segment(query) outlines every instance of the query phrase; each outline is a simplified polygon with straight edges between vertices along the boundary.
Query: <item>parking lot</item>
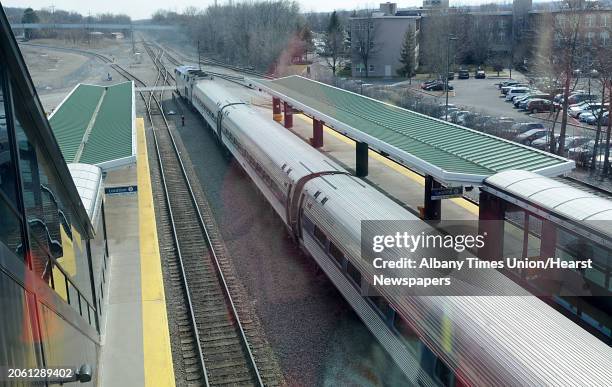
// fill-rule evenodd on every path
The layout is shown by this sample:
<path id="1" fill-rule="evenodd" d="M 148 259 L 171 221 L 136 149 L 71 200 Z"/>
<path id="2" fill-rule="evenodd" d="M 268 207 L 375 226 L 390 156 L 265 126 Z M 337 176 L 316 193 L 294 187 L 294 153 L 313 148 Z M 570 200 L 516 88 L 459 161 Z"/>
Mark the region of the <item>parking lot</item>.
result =
<path id="1" fill-rule="evenodd" d="M 466 110 L 493 117 L 507 117 L 519 122 L 540 122 L 550 129 L 554 115 L 549 113 L 530 114 L 515 108 L 510 102 L 506 102 L 496 84 L 504 81 L 509 78 L 489 77 L 485 79 L 475 79 L 472 73 L 470 79 L 455 79 L 448 82 L 455 88 L 449 94 L 449 103 Z M 568 117 L 567 136 L 573 136 L 584 135 L 593 137 L 595 128 L 579 122 L 572 117 Z M 419 84 L 413 83 L 412 89 L 418 92 L 435 99 L 440 104 L 445 104 L 445 92 L 426 92 L 421 89 Z M 513 72 L 513 80 L 528 82 L 526 77 L 521 73 Z M 561 117 L 559 117 L 556 126 L 556 132 L 560 126 Z"/>

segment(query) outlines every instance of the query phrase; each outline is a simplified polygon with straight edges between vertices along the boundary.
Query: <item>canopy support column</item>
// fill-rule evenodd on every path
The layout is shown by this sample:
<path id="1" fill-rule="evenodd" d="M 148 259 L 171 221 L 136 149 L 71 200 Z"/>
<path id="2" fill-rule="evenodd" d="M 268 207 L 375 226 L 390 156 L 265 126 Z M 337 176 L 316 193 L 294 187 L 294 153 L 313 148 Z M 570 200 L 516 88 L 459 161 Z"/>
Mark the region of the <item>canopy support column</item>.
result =
<path id="1" fill-rule="evenodd" d="M 284 127 L 288 129 L 293 127 L 293 111 L 291 106 L 287 102 L 283 102 L 284 108 Z"/>
<path id="2" fill-rule="evenodd" d="M 497 260 L 502 259 L 504 240 L 504 216 L 505 208 L 504 201 L 500 198 L 483 191 L 481 191 L 479 197 L 479 228 L 478 233 L 485 236 L 485 243 L 483 247 L 478 250 L 478 255 L 480 259 L 487 260 Z"/>
<path id="3" fill-rule="evenodd" d="M 432 176 L 426 174 L 425 179 L 425 185 L 424 208 L 424 220 L 441 220 L 441 200 L 432 200 L 432 192 L 434 188 L 440 188 L 441 184 L 435 180 Z"/>
<path id="4" fill-rule="evenodd" d="M 276 97 L 272 97 L 273 115 L 273 120 L 280 122 L 282 118 L 281 107 L 281 103 L 280 98 Z"/>
<path id="5" fill-rule="evenodd" d="M 369 148 L 367 143 L 358 141 L 356 143 L 356 177 L 366 177 L 368 174 L 368 150 Z"/>
<path id="6" fill-rule="evenodd" d="M 321 148 L 323 145 L 323 123 L 321 120 L 315 119 L 313 117 L 313 136 L 310 140 L 311 144 L 314 148 Z"/>

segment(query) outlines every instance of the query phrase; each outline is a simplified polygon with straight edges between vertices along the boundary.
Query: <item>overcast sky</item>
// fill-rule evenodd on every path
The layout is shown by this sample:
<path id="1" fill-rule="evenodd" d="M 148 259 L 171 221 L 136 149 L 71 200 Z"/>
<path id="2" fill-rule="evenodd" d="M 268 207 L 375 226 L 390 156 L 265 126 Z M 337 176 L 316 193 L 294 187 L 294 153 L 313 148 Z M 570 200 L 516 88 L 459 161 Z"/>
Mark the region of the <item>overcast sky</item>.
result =
<path id="1" fill-rule="evenodd" d="M 189 6 L 195 6 L 199 8 L 205 8 L 208 4 L 213 4 L 215 0 L 103 0 L 92 1 L 88 0 L 3 0 L 2 5 L 12 7 L 30 7 L 37 9 L 54 6 L 58 9 L 70 11 L 76 11 L 84 15 L 106 12 L 129 14 L 133 19 L 145 19 L 150 17 L 152 13 L 161 8 L 170 9 L 176 11 L 181 11 Z M 301 6 L 302 11 L 330 11 L 336 9 L 340 9 L 371 8 L 377 7 L 380 1 L 356 0 L 298 0 Z M 506 1 L 494 0 L 450 0 L 451 5 L 458 4 L 475 4 L 497 2 L 501 3 Z M 422 5 L 422 0 L 409 0 L 405 1 L 398 1 L 398 7 L 409 7 Z M 224 0 L 219 0 L 220 4 L 227 2 Z"/>

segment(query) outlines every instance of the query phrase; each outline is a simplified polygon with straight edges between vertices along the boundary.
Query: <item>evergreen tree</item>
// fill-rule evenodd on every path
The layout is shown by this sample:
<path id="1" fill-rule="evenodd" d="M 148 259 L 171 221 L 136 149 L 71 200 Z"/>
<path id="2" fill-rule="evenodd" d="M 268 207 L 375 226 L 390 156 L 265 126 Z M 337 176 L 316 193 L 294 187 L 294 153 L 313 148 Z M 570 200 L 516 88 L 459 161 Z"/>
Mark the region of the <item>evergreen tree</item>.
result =
<path id="1" fill-rule="evenodd" d="M 35 11 L 31 8 L 26 8 L 24 11 L 21 22 L 24 24 L 37 23 L 38 23 L 39 19 L 38 16 Z M 34 37 L 33 31 L 32 30 L 28 28 L 29 29 L 24 29 L 24 36 L 26 40 L 29 40 Z"/>
<path id="2" fill-rule="evenodd" d="M 415 49 L 415 36 L 414 31 L 409 27 L 405 34 L 401 52 L 400 53 L 400 60 L 399 60 L 402 65 L 397 71 L 400 76 L 409 78 L 409 82 L 411 85 L 411 78 L 414 76 L 416 68 Z"/>
<path id="3" fill-rule="evenodd" d="M 336 73 L 345 61 L 346 52 L 345 47 L 345 41 L 344 30 L 336 11 L 333 11 L 330 16 L 327 28 L 325 33 L 324 48 L 322 55 L 326 60 L 328 66 L 332 72 L 332 73 L 335 78 Z"/>

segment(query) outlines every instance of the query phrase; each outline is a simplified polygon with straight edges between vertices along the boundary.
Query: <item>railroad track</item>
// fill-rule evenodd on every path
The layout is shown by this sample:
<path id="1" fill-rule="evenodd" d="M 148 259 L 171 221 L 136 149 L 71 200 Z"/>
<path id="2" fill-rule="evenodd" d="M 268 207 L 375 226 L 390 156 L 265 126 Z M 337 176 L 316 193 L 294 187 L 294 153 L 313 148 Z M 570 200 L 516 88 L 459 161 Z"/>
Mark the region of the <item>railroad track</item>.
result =
<path id="1" fill-rule="evenodd" d="M 177 308 L 181 349 L 185 366 L 185 377 L 188 383 L 207 386 L 238 385 L 265 385 L 252 351 L 260 348 L 252 347 L 247 337 L 246 328 L 239 316 L 228 283 L 237 279 L 227 277 L 221 266 L 225 249 L 211 212 L 200 209 L 184 164 L 162 108 L 163 90 L 158 99 L 153 91 L 146 103 L 153 129 L 153 137 L 158 159 L 161 179 L 169 215 L 164 226 L 172 230 L 176 260 L 169 266 L 171 279 L 175 287 L 184 287 L 186 305 Z M 145 45 L 147 51 L 158 70 L 156 85 L 163 83 L 169 84 L 169 73 L 161 62 L 165 52 L 160 49 L 157 53 Z"/>
<path id="2" fill-rule="evenodd" d="M 203 59 L 200 63 L 208 66 L 219 67 L 246 74 L 264 78 L 272 79 L 274 78 L 264 74 L 253 70 L 246 69 L 236 66 L 227 65 L 220 62 L 208 59 Z M 224 73 L 214 72 L 206 68 L 205 72 L 211 75 L 242 86 L 251 87 L 246 81 L 245 77 L 241 76 Z M 170 53 L 171 50 L 163 47 L 156 43 L 143 42 L 143 46 L 151 48 L 151 45 L 164 52 L 164 56 L 172 65 L 177 66 L 183 65 L 183 63 Z M 187 58 L 173 50 L 171 51 L 178 56 L 182 56 L 190 62 L 198 62 Z"/>
<path id="3" fill-rule="evenodd" d="M 168 273 L 173 287 L 184 294 L 184 301 L 174 305 L 174 318 L 178 327 L 181 354 L 184 367 L 184 384 L 190 386 L 265 386 L 279 384 L 275 366 L 266 355 L 263 341 L 254 339 L 252 345 L 246 335 L 252 338 L 258 333 L 253 321 L 247 316 L 248 321 L 242 322 L 238 314 L 228 283 L 240 282 L 233 275 L 224 273 L 221 266 L 227 264 L 228 258 L 224 253 L 224 244 L 210 210 L 201 211 L 162 106 L 163 90 L 157 97 L 153 91 L 148 93 L 140 90 L 139 94 L 147 110 L 147 115 L 151 125 L 160 175 L 159 185 L 163 187 L 168 217 L 162 217 L 162 229 L 171 231 L 174 244 L 164 248 L 174 260 L 168 263 Z M 95 57 L 108 64 L 125 79 L 134 81 L 137 86 L 147 87 L 146 83 L 104 55 L 86 50 L 31 44 L 35 46 L 80 53 Z M 148 47 L 148 52 L 158 71 L 154 87 L 162 83 L 170 84 L 171 73 L 166 70 L 162 63 L 163 49 L 156 53 Z M 266 374 L 263 379 L 253 353 L 261 353 L 260 363 Z"/>

